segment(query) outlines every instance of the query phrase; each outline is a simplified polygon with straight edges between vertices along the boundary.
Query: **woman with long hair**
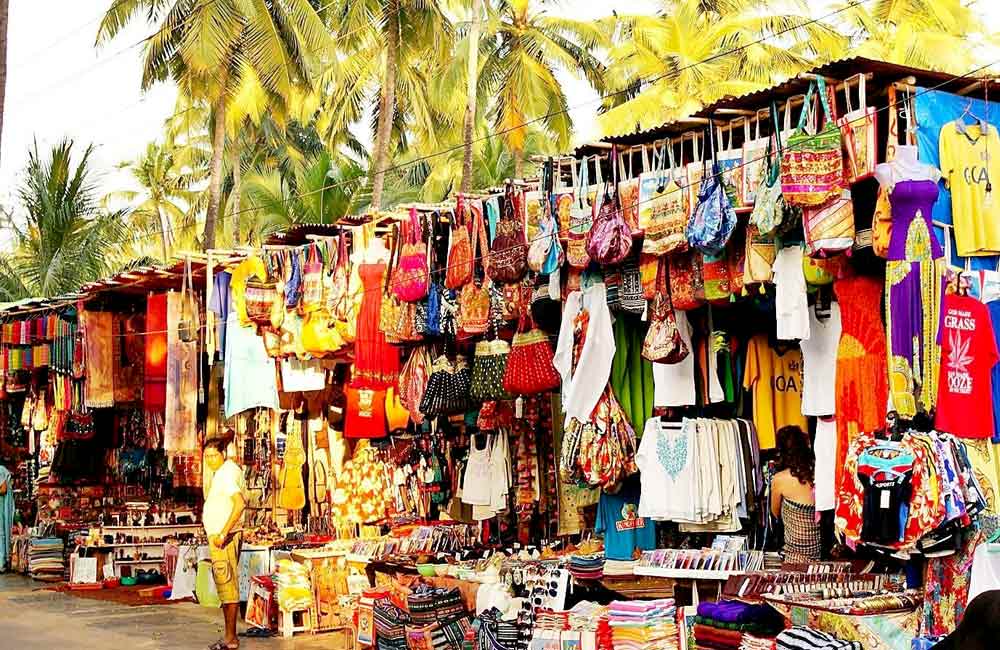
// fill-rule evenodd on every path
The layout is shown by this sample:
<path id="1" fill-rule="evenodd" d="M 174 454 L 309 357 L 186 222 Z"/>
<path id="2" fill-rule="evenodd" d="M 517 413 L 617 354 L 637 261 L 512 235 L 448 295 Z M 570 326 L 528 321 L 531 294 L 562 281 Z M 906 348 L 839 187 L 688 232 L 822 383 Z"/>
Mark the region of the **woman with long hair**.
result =
<path id="1" fill-rule="evenodd" d="M 770 504 L 772 515 L 782 520 L 784 527 L 784 560 L 791 563 L 804 563 L 821 558 L 821 535 L 815 509 L 814 477 L 815 457 L 807 434 L 797 426 L 786 426 L 777 431 L 778 471 L 772 479 Z"/>

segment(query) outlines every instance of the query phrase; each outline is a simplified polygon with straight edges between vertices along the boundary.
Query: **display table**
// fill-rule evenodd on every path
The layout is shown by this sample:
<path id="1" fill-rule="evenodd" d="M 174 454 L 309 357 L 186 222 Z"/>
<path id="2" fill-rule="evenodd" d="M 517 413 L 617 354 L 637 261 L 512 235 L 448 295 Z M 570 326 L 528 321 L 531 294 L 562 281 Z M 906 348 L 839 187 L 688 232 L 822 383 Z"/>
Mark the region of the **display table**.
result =
<path id="1" fill-rule="evenodd" d="M 825 632 L 843 640 L 859 642 L 865 650 L 910 650 L 912 641 L 919 633 L 921 610 L 918 606 L 881 613 L 863 614 L 850 614 L 833 611 L 820 600 L 810 602 L 806 599 L 789 599 L 767 595 L 763 600 L 778 611 L 793 625 L 807 626 Z"/>

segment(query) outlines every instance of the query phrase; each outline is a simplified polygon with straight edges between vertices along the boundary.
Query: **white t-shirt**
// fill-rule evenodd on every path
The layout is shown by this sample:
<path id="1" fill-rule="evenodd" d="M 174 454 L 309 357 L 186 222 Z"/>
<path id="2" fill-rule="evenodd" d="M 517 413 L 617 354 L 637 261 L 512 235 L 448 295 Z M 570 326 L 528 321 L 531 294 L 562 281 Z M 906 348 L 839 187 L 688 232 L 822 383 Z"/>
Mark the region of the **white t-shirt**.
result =
<path id="1" fill-rule="evenodd" d="M 835 419 L 826 420 L 818 419 L 816 425 L 816 430 L 814 447 L 815 457 L 814 479 L 815 493 L 815 511 L 835 510 L 836 498 L 835 479 L 837 436 L 837 428 Z"/>
<path id="2" fill-rule="evenodd" d="M 1000 589 L 1000 552 L 990 552 L 988 549 L 990 545 L 983 543 L 976 547 L 973 559 L 970 583 L 967 602 L 971 602 L 977 595 L 990 590 Z"/>
<path id="3" fill-rule="evenodd" d="M 661 520 L 691 521 L 696 515 L 695 490 L 698 479 L 696 428 L 694 420 L 685 420 L 680 428 L 664 423 L 657 416 L 647 420 L 635 461 L 640 470 L 641 490 L 638 516 Z"/>
<path id="4" fill-rule="evenodd" d="M 835 388 L 837 356 L 842 327 L 839 305 L 834 301 L 830 307 L 830 316 L 823 320 L 817 318 L 814 310 L 809 310 L 810 336 L 800 342 L 803 364 L 802 413 L 807 416 L 827 416 L 835 414 L 836 409 Z"/>
<path id="5" fill-rule="evenodd" d="M 671 407 L 696 405 L 696 397 L 694 355 L 691 339 L 691 328 L 686 313 L 679 310 L 675 310 L 676 321 L 682 338 L 690 352 L 681 362 L 674 364 L 652 363 L 654 386 L 654 406 L 661 407 Z"/>
<path id="6" fill-rule="evenodd" d="M 210 479 L 207 489 L 203 512 L 203 524 L 207 535 L 216 535 L 222 532 L 232 513 L 233 504 L 232 497 L 244 491 L 244 479 L 242 469 L 231 460 L 226 460 Z M 238 530 L 242 527 L 237 523 L 232 530 Z"/>
<path id="7" fill-rule="evenodd" d="M 810 332 L 808 311 L 807 289 L 802 267 L 803 261 L 803 252 L 801 246 L 791 246 L 780 250 L 777 254 L 773 267 L 776 298 L 777 339 L 782 340 L 804 340 L 809 338 Z"/>
<path id="8" fill-rule="evenodd" d="M 293 358 L 281 360 L 282 385 L 284 392 L 300 392 L 319 391 L 325 389 L 326 379 L 326 372 L 319 360 L 315 359 L 305 361 Z"/>

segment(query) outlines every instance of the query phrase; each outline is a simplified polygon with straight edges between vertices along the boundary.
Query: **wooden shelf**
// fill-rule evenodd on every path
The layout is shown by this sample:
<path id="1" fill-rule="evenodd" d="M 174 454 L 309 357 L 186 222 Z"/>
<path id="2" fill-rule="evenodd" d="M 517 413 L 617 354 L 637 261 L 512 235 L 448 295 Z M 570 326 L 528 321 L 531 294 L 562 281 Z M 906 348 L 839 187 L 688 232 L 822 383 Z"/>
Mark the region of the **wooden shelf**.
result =
<path id="1" fill-rule="evenodd" d="M 726 580 L 733 575 L 737 575 L 746 572 L 741 570 L 727 571 L 697 570 L 685 569 L 677 569 L 654 567 L 646 567 L 636 566 L 633 570 L 634 575 L 670 578 L 685 579 L 720 580 Z"/>

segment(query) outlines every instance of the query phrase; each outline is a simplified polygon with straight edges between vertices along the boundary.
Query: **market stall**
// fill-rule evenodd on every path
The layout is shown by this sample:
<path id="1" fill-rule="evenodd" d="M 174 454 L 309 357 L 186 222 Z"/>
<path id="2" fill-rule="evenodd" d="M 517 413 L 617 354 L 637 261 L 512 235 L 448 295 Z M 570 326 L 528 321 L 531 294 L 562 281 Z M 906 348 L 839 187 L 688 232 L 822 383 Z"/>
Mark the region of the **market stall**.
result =
<path id="1" fill-rule="evenodd" d="M 969 574 L 991 563 L 998 517 L 997 374 L 996 262 L 1000 247 L 991 183 L 999 106 L 985 100 L 994 84 L 860 59 L 829 64 L 764 91 L 722 100 L 689 118 L 539 161 L 540 174 L 435 205 L 409 204 L 335 225 L 301 223 L 257 249 L 221 251 L 84 287 L 79 296 L 3 309 L 4 444 L 17 449 L 18 497 L 34 499 L 36 534 L 15 541 L 18 565 L 52 573 L 53 536 L 75 555 L 100 546 L 121 582 L 158 572 L 176 595 L 213 603 L 201 489 L 213 479 L 201 460 L 205 442 L 229 431 L 246 507 L 238 569 L 248 625 L 282 634 L 333 632 L 360 645 L 386 649 L 710 648 L 863 647 L 894 649 L 953 630 L 967 603 Z"/>

